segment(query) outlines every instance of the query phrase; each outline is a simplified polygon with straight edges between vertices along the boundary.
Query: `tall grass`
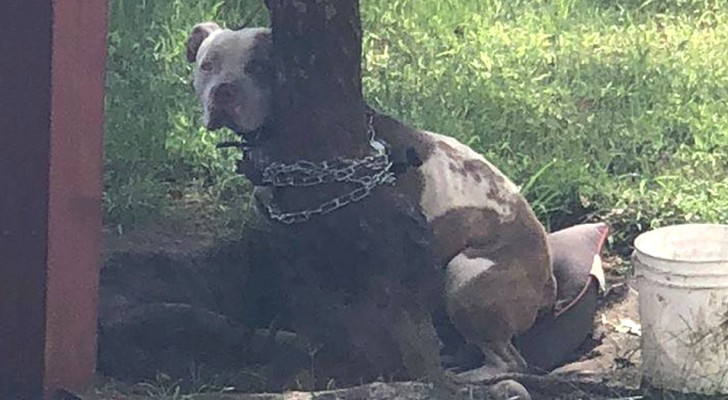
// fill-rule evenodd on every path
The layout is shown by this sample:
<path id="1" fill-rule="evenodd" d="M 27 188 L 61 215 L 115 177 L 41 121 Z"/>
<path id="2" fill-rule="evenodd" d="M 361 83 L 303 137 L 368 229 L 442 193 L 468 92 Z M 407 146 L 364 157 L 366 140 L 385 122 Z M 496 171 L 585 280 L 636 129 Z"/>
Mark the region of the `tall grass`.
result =
<path id="1" fill-rule="evenodd" d="M 635 230 L 680 221 L 725 221 L 728 217 L 728 187 L 723 178 L 728 168 L 728 0 L 610 1 L 600 0 L 363 0 L 365 95 L 371 104 L 418 127 L 455 136 L 481 152 L 521 186 L 543 221 L 558 226 L 589 213 Z M 197 182 L 199 187 L 239 196 L 247 190 L 241 179 L 231 176 L 230 156 L 213 149 L 217 138 L 198 127 L 198 109 L 189 86 L 189 67 L 185 65 L 182 49 L 187 32 L 194 23 L 208 19 L 238 23 L 263 1 L 190 1 L 174 0 L 136 1 L 112 0 L 107 116 L 107 220 L 128 223 L 162 211 L 171 187 Z M 267 23 L 264 9 L 253 22 Z"/>

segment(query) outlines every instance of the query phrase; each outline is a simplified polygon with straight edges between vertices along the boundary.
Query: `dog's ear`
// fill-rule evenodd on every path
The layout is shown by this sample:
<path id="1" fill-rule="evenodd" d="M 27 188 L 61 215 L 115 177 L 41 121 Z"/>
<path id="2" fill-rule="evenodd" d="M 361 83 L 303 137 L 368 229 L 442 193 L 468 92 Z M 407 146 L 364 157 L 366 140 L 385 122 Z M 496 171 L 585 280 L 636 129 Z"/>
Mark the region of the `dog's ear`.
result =
<path id="1" fill-rule="evenodd" d="M 423 163 L 416 151 L 413 147 L 408 147 L 406 148 L 395 148 L 391 150 L 390 159 L 392 163 L 392 167 L 391 171 L 397 174 L 403 173 L 410 167 L 419 168 Z"/>
<path id="2" fill-rule="evenodd" d="M 419 155 L 413 147 L 409 147 L 406 152 L 406 158 L 409 165 L 418 168 L 422 166 L 423 162 Z"/>
<path id="3" fill-rule="evenodd" d="M 187 40 L 186 53 L 187 62 L 191 63 L 195 62 L 199 48 L 205 39 L 214 31 L 221 29 L 219 25 L 213 22 L 203 22 L 205 23 L 200 23 L 194 26 Z"/>

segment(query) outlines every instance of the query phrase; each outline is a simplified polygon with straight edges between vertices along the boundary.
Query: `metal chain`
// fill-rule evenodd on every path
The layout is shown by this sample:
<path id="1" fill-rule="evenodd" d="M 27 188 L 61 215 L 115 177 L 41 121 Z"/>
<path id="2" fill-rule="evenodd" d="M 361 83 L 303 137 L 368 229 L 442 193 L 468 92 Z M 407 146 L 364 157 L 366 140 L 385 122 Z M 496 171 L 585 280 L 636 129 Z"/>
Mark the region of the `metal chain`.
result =
<path id="1" fill-rule="evenodd" d="M 367 128 L 370 139 L 370 145 L 376 153 L 361 159 L 338 158 L 317 163 L 302 160 L 289 164 L 277 162 L 271 163 L 263 172 L 263 184 L 279 187 L 307 187 L 331 182 L 352 183 L 357 185 L 356 189 L 325 202 L 316 208 L 290 212 L 284 212 L 272 203 L 265 205 L 271 218 L 286 224 L 308 221 L 313 216 L 326 214 L 363 199 L 367 197 L 376 186 L 387 184 L 394 184 L 396 175 L 390 171 L 392 164 L 387 153 L 385 143 L 375 138 L 376 133 L 373 122 L 374 114 L 373 110 L 367 110 Z"/>

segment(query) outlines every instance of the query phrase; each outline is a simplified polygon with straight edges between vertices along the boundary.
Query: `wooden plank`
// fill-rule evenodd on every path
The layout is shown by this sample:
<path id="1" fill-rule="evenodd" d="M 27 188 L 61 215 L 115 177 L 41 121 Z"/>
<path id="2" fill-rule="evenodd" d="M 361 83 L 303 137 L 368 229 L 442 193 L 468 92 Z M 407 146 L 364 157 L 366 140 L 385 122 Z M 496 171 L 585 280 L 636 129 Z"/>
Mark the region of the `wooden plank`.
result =
<path id="1" fill-rule="evenodd" d="M 58 388 L 80 389 L 92 379 L 95 360 L 96 302 L 101 245 L 101 197 L 104 75 L 106 50 L 106 2 L 89 0 L 25 0 L 0 3 L 0 23 L 3 28 L 0 45 L 0 398 L 39 399 Z"/>
<path id="2" fill-rule="evenodd" d="M 103 161 L 103 115 L 105 64 L 107 51 L 106 26 L 107 1 L 93 0 L 65 0 L 54 2 L 54 14 L 50 156 L 47 284 L 45 365 L 46 369 L 45 386 L 50 390 L 60 387 L 77 390 L 87 384 L 95 369 L 98 271 L 100 266 L 102 241 L 101 233 Z"/>

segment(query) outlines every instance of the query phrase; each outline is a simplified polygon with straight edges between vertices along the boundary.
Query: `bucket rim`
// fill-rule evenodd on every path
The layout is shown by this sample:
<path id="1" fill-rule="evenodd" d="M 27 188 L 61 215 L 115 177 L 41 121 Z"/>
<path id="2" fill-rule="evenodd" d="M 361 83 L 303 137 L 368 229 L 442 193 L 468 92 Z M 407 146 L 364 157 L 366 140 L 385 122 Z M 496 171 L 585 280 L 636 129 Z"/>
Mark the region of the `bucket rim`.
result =
<path id="1" fill-rule="evenodd" d="M 728 224 L 714 223 L 686 223 L 682 224 L 674 224 L 650 230 L 642 233 L 635 238 L 633 246 L 636 254 L 643 255 L 656 260 L 667 262 L 685 262 L 693 264 L 701 264 L 724 263 L 728 262 L 728 254 L 724 257 L 718 257 L 714 258 L 697 260 L 686 257 L 668 257 L 657 255 L 652 252 L 644 250 L 644 246 L 640 246 L 640 243 L 646 241 L 652 236 L 664 231 L 690 228 L 723 229 L 728 233 Z"/>

